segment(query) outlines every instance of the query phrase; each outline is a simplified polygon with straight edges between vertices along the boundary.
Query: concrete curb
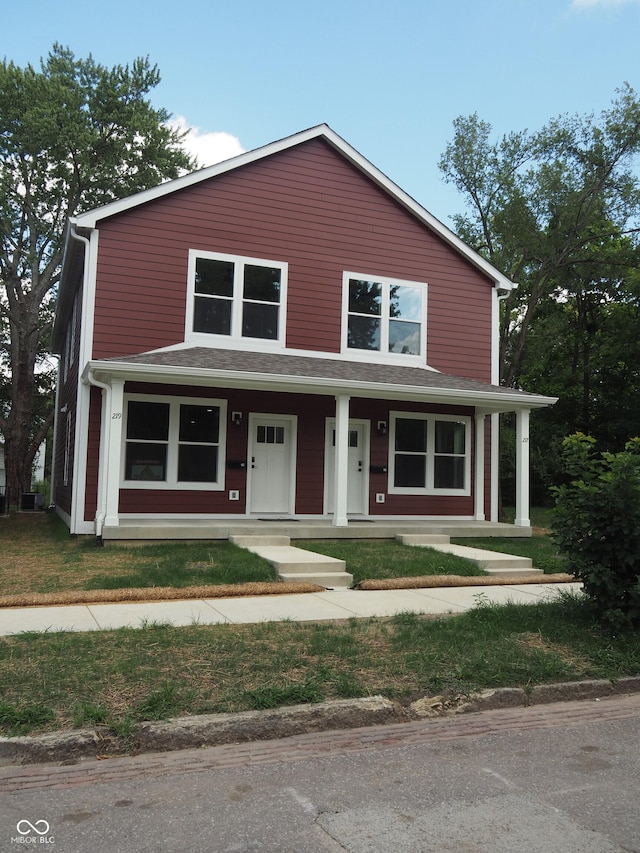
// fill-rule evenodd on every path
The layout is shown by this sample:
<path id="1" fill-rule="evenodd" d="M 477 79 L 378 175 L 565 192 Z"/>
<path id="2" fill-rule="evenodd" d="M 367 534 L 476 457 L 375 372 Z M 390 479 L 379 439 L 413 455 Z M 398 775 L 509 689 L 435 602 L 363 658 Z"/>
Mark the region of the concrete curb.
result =
<path id="1" fill-rule="evenodd" d="M 166 721 L 142 723 L 127 744 L 106 729 L 82 730 L 0 739 L 0 764 L 74 763 L 79 758 L 94 756 L 109 756 L 134 752 L 168 751 L 281 738 L 330 730 L 366 727 L 429 718 L 566 701 L 597 699 L 640 692 L 640 676 L 622 678 L 617 681 L 597 680 L 540 685 L 528 690 L 517 688 L 502 688 L 482 691 L 468 696 L 460 695 L 425 697 L 412 703 L 408 708 L 379 696 L 279 708 L 271 710 L 184 717 Z"/>

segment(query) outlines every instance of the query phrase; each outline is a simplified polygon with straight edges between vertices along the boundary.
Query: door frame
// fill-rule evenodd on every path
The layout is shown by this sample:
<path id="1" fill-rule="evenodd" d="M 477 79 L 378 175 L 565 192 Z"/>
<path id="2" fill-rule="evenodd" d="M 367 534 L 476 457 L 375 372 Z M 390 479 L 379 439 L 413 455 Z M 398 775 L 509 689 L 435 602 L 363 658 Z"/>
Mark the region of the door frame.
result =
<path id="1" fill-rule="evenodd" d="M 275 421 L 286 422 L 289 426 L 290 445 L 289 450 L 289 506 L 287 510 L 271 513 L 274 517 L 280 516 L 284 513 L 291 516 L 295 515 L 296 493 L 296 481 L 297 473 L 296 469 L 297 451 L 297 429 L 298 419 L 296 415 L 272 413 L 261 413 L 251 412 L 248 417 L 247 471 L 247 500 L 246 513 L 250 516 L 269 516 L 268 512 L 252 510 L 252 482 L 253 476 L 252 459 L 255 455 L 254 449 L 255 445 L 255 428 L 258 421 Z"/>
<path id="2" fill-rule="evenodd" d="M 363 427 L 363 470 L 362 493 L 362 503 L 359 511 L 348 510 L 349 516 L 358 515 L 369 516 L 370 443 L 371 423 L 370 419 L 360 419 L 349 417 L 349 430 L 354 426 Z M 333 449 L 332 440 L 332 432 L 336 427 L 336 417 L 326 418 L 325 433 L 324 484 L 323 507 L 324 516 L 333 516 L 333 511 L 329 512 L 329 479 L 330 465 L 334 464 L 330 457 Z"/>

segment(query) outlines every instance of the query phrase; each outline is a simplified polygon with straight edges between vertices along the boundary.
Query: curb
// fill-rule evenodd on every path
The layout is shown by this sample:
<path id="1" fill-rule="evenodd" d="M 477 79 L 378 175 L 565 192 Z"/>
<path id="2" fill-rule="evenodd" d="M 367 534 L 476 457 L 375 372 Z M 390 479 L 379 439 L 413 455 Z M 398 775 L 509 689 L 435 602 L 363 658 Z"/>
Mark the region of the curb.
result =
<path id="1" fill-rule="evenodd" d="M 425 697 L 406 707 L 380 696 L 296 706 L 260 711 L 183 717 L 172 720 L 142 723 L 127 743 L 106 729 L 81 730 L 0 739 L 0 764 L 74 763 L 79 759 L 93 756 L 105 758 L 130 753 L 170 751 L 290 737 L 295 735 L 339 729 L 358 728 L 483 711 L 532 706 L 565 701 L 592 700 L 640 692 L 640 676 L 622 678 L 616 681 L 596 680 L 539 685 L 527 690 L 520 688 L 502 688 L 485 690 L 466 696 L 461 695 Z"/>

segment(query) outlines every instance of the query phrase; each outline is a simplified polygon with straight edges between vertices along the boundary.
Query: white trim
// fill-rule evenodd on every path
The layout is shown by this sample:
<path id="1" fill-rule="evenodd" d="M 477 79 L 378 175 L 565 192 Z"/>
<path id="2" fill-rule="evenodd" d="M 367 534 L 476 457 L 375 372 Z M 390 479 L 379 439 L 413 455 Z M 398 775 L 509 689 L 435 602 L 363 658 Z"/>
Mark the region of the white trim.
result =
<path id="1" fill-rule="evenodd" d="M 491 413 L 490 417 L 491 423 L 491 471 L 490 475 L 491 479 L 491 496 L 490 521 L 495 522 L 499 522 L 499 484 L 500 450 L 499 440 L 500 432 L 500 417 L 499 413 Z"/>
<path id="2" fill-rule="evenodd" d="M 103 428 L 106 450 L 106 465 L 103 469 L 103 474 L 106 478 L 104 488 L 105 499 L 104 514 L 104 524 L 111 526 L 118 525 L 119 521 L 120 461 L 124 457 L 123 448 L 124 381 L 117 380 L 110 383 L 106 405 L 102 406 L 105 417 Z"/>
<path id="3" fill-rule="evenodd" d="M 421 367 L 425 364 L 427 347 L 427 298 L 428 286 L 426 282 L 398 279 L 383 275 L 344 271 L 342 277 L 341 356 L 360 361 L 386 363 L 393 363 L 406 366 Z M 380 350 L 367 350 L 349 347 L 348 342 L 349 304 L 349 284 L 351 279 L 373 282 L 382 285 L 382 302 L 380 318 Z M 389 337 L 390 311 L 390 289 L 395 286 L 412 288 L 420 292 L 420 317 L 419 321 L 420 329 L 420 351 L 415 354 L 405 354 L 390 352 L 388 348 Z"/>
<path id="4" fill-rule="evenodd" d="M 288 263 L 283 261 L 206 251 L 191 248 L 188 254 L 187 295 L 185 318 L 185 343 L 191 345 L 225 347 L 232 342 L 244 350 L 255 348 L 259 350 L 281 350 L 285 348 L 286 334 Z M 224 261 L 234 263 L 234 278 L 233 295 L 229 300 L 231 304 L 231 330 L 229 335 L 199 332 L 193 331 L 195 300 L 195 279 L 196 263 L 198 258 Z M 275 268 L 281 270 L 280 293 L 280 301 L 278 305 L 278 335 L 276 339 L 264 339 L 253 337 L 244 337 L 242 333 L 243 283 L 241 273 L 245 265 Z"/>
<path id="5" fill-rule="evenodd" d="M 485 484 L 485 413 L 477 410 L 475 414 L 475 471 L 474 486 L 475 520 L 481 521 L 485 520 L 484 502 Z"/>
<path id="6" fill-rule="evenodd" d="M 151 394 L 127 393 L 123 397 L 121 416 L 121 455 L 118 480 L 120 489 L 184 491 L 223 491 L 225 487 L 227 431 L 227 409 L 228 401 L 223 399 Z M 169 421 L 167 446 L 166 479 L 162 481 L 125 480 L 128 404 L 132 401 L 136 401 L 165 404 L 169 406 Z M 217 464 L 218 481 L 209 482 L 178 481 L 177 477 L 178 467 L 179 427 L 180 405 L 195 405 L 216 407 L 220 410 L 219 419 L 218 453 Z M 112 418 L 119 413 L 113 412 Z"/>
<path id="7" fill-rule="evenodd" d="M 252 511 L 252 459 L 255 455 L 254 450 L 255 436 L 255 426 L 258 421 L 286 422 L 289 426 L 290 449 L 289 507 L 286 514 L 293 516 L 295 512 L 296 500 L 297 462 L 297 449 L 298 415 L 251 412 L 248 418 L 247 457 L 246 506 L 247 517 L 253 518 L 257 516 L 265 517 L 269 514 L 262 511 Z M 277 512 L 278 517 L 283 513 Z"/>
<path id="8" fill-rule="evenodd" d="M 91 228 L 104 219 L 247 165 L 311 140 L 320 138 L 324 140 L 425 225 L 434 232 L 503 289 L 511 290 L 515 285 L 492 265 L 463 242 L 457 235 L 419 204 L 329 127 L 325 124 L 321 124 L 214 165 L 163 183 L 155 187 L 79 215 L 73 221 L 83 228 Z"/>
<path id="9" fill-rule="evenodd" d="M 498 289 L 494 287 L 492 290 L 491 313 L 491 383 L 498 386 L 500 382 L 500 360 L 499 356 L 500 342 L 500 304 L 501 298 Z"/>
<path id="10" fill-rule="evenodd" d="M 529 410 L 523 410 L 516 413 L 516 516 L 513 524 L 518 527 L 530 527 L 530 522 L 529 514 L 530 510 L 529 481 L 530 472 L 529 465 Z"/>
<path id="11" fill-rule="evenodd" d="M 471 446 L 472 442 L 471 417 L 464 415 L 452 415 L 411 411 L 391 410 L 389 414 L 388 471 L 388 483 L 387 488 L 389 494 L 422 496 L 471 496 Z M 426 451 L 422 454 L 426 459 L 426 475 L 427 481 L 425 487 L 397 487 L 393 485 L 395 476 L 395 431 L 397 419 L 414 419 L 428 422 Z M 433 484 L 435 451 L 435 430 L 431 425 L 439 421 L 444 421 L 461 423 L 465 424 L 465 487 L 461 489 L 436 489 Z"/>
<path id="12" fill-rule="evenodd" d="M 128 381 L 146 381 L 163 384 L 186 384 L 194 386 L 212 386 L 225 388 L 280 391 L 334 396 L 342 392 L 355 396 L 382 399 L 437 403 L 469 407 L 478 406 L 488 411 L 514 411 L 549 406 L 558 398 L 526 393 L 504 393 L 499 389 L 488 391 L 473 391 L 464 389 L 425 387 L 410 385 L 287 374 L 258 373 L 254 371 L 150 365 L 127 362 L 93 360 L 85 366 L 85 374 L 90 370 L 101 376 L 122 376 Z"/>
<path id="13" fill-rule="evenodd" d="M 336 435 L 334 461 L 334 500 L 333 525 L 337 527 L 346 527 L 348 523 L 347 493 L 348 489 L 348 439 L 350 399 L 348 395 L 338 395 L 336 399 L 336 408 L 335 425 Z"/>

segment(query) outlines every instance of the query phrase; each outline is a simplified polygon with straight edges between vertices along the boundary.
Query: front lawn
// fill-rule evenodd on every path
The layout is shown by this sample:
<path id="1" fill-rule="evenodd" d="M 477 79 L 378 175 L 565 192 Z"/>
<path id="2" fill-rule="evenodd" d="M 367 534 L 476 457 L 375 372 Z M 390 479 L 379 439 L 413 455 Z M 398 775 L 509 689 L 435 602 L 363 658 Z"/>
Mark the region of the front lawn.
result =
<path id="1" fill-rule="evenodd" d="M 72 538 L 57 515 L 46 513 L 23 513 L 0 519 L 0 539 L 2 543 L 2 557 L 0 561 L 0 595 L 65 591 L 169 586 L 180 587 L 276 581 L 275 571 L 267 561 L 248 551 L 226 542 L 184 542 L 142 545 L 131 547 L 112 545 L 102 548 L 97 546 L 93 538 Z"/>
<path id="2" fill-rule="evenodd" d="M 537 684 L 592 678 L 614 679 L 640 673 L 640 636 L 637 632 L 613 637 L 600 631 L 583 598 L 566 594 L 554 603 L 496 606 L 480 605 L 465 614 L 436 618 L 405 614 L 389 619 L 355 619 L 332 623 L 304 623 L 288 622 L 176 628 L 160 625 L 100 632 L 26 634 L 0 638 L 0 683 L 4 684 L 0 705 L 0 731 L 7 735 L 101 725 L 107 752 L 110 735 L 120 735 L 119 746 L 135 749 L 135 726 L 141 721 L 191 714 L 226 712 L 379 694 L 402 701 L 449 691 L 463 695 L 475 689 L 506 686 L 527 687 Z"/>
<path id="3" fill-rule="evenodd" d="M 298 547 L 303 548 L 346 561 L 347 571 L 353 575 L 355 584 L 365 580 L 382 579 L 436 575 L 482 576 L 486 573 L 474 563 L 465 559 L 428 548 L 408 546 L 392 540 L 300 540 L 293 543 Z"/>

